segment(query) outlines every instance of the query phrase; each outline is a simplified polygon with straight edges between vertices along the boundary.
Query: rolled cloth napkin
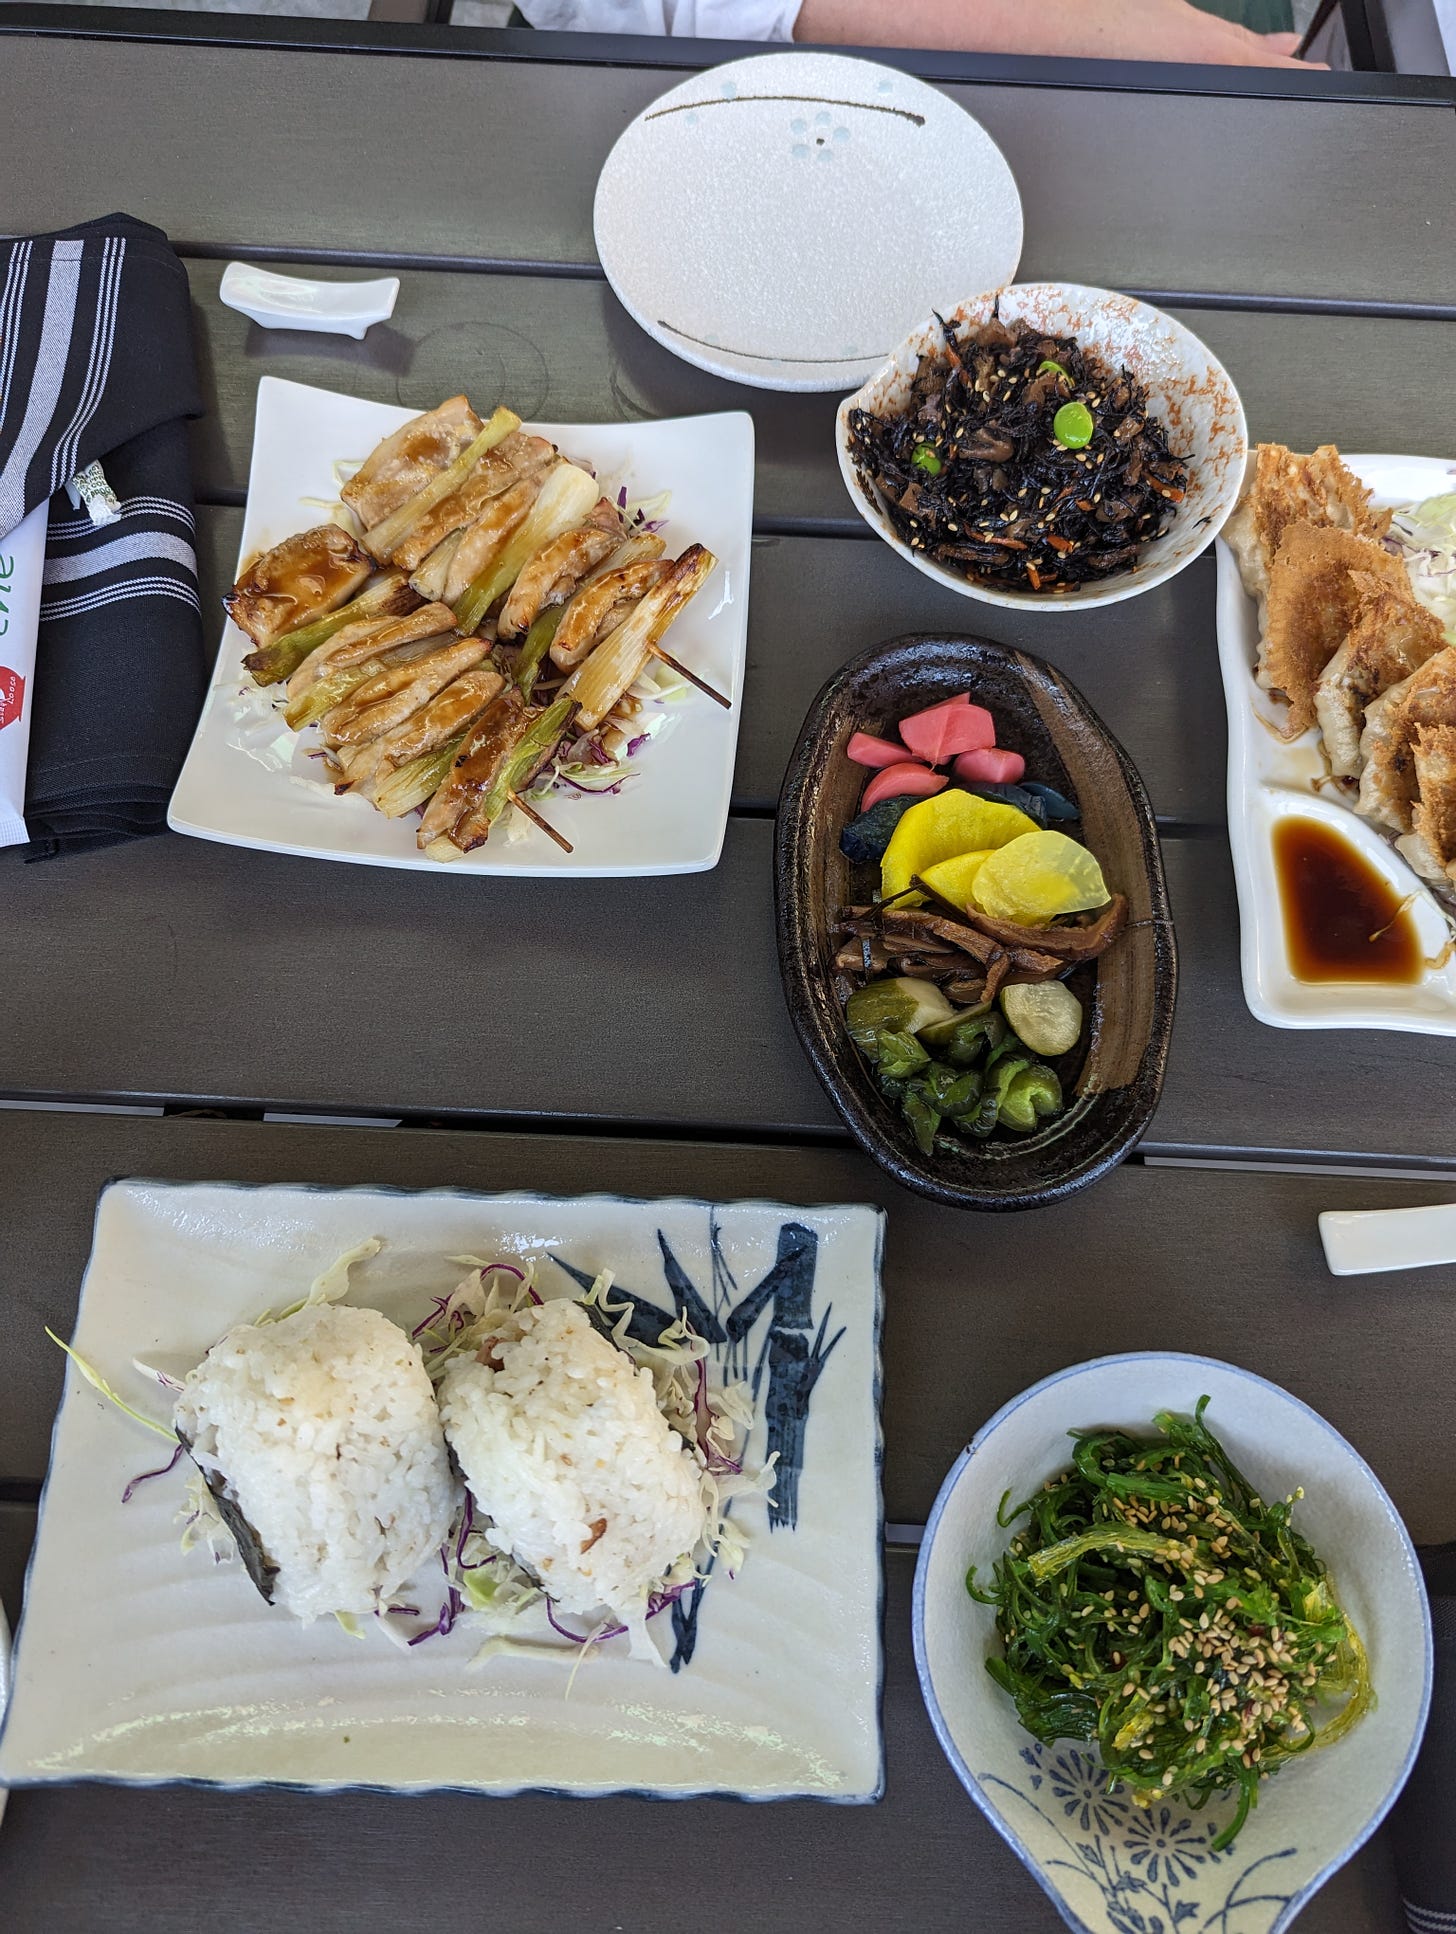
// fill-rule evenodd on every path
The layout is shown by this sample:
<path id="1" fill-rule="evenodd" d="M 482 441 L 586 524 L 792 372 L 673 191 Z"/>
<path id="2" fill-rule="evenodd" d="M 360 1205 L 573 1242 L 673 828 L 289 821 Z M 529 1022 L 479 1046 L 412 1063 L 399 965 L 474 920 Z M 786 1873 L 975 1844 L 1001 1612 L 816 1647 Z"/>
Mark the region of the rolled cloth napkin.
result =
<path id="1" fill-rule="evenodd" d="M 1430 1598 L 1434 1647 L 1434 1680 L 1429 1722 L 1414 1769 L 1390 1816 L 1397 1877 L 1408 1924 L 1415 1934 L 1456 1934 L 1456 1544 L 1422 1548 L 1419 1553 Z"/>
<path id="2" fill-rule="evenodd" d="M 0 542 L 36 505 L 51 499 L 40 617 L 24 813 L 32 860 L 164 831 L 167 803 L 200 709 L 206 682 L 185 419 L 201 414 L 186 273 L 162 230 L 124 215 L 114 215 L 57 233 L 0 240 Z M 100 524 L 64 488 L 80 475 L 114 520 Z"/>

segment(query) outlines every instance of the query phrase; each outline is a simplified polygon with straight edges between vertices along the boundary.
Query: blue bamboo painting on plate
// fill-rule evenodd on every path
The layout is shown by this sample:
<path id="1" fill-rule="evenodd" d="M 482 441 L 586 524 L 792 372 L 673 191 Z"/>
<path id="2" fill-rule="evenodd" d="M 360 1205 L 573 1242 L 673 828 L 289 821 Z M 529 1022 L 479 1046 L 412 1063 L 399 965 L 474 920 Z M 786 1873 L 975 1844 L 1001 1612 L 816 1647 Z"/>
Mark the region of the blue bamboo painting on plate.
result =
<path id="1" fill-rule="evenodd" d="M 779 1226 L 776 1259 L 752 1289 L 742 1290 L 724 1252 L 720 1224 L 714 1215 L 709 1232 L 711 1272 L 707 1295 L 696 1286 L 660 1227 L 657 1232 L 669 1308 L 633 1287 L 614 1280 L 612 1295 L 633 1305 L 627 1332 L 641 1342 L 654 1343 L 667 1325 L 682 1317 L 709 1345 L 710 1359 L 727 1381 L 746 1381 L 767 1428 L 764 1457 L 776 1456 L 774 1487 L 768 1500 L 770 1531 L 796 1529 L 812 1394 L 845 1328 L 830 1333 L 833 1305 L 828 1303 L 815 1325 L 814 1300 L 819 1238 L 815 1231 L 793 1220 Z M 675 1673 L 691 1661 L 697 1641 L 699 1615 L 707 1581 L 707 1574 L 670 1607 L 675 1645 L 669 1664 Z M 588 1289 L 597 1275 L 557 1255 L 552 1259 L 576 1284 Z"/>

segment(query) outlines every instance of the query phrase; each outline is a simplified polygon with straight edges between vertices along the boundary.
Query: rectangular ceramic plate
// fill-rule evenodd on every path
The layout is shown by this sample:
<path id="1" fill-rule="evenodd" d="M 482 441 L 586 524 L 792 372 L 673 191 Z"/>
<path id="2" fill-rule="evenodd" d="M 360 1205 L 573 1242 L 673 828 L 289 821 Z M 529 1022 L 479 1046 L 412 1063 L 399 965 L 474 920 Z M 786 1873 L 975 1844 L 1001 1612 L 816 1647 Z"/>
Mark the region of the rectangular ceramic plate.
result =
<path id="1" fill-rule="evenodd" d="M 716 554 L 719 566 L 671 630 L 666 647 L 734 702 L 728 712 L 694 691 L 671 702 L 671 720 L 635 761 L 635 772 L 617 796 L 578 796 L 559 786 L 543 809 L 575 849 L 567 855 L 517 813 L 480 848 L 450 864 L 451 872 L 542 876 L 639 876 L 709 870 L 719 858 L 728 812 L 744 677 L 754 469 L 753 419 L 736 413 L 619 425 L 528 425 L 572 457 L 589 463 L 613 492 L 624 484 L 634 500 L 669 492 L 664 533 L 672 556 L 696 540 Z M 251 642 L 227 621 L 212 684 L 167 815 L 172 830 L 225 843 L 349 862 L 440 870 L 416 847 L 417 818 L 388 819 L 363 800 L 335 794 L 310 753 L 318 744 L 315 729 L 295 735 L 282 720 L 277 690 L 256 688 L 241 667 Z M 238 565 L 324 517 L 340 491 L 335 463 L 362 460 L 379 441 L 417 413 L 266 376 L 259 381 L 254 446 Z"/>
<path id="2" fill-rule="evenodd" d="M 296 1299 L 331 1260 L 372 1235 L 386 1246 L 352 1275 L 351 1299 L 414 1323 L 461 1273 L 445 1256 L 539 1257 L 541 1293 L 576 1293 L 554 1257 L 590 1273 L 611 1267 L 620 1286 L 672 1314 L 667 1249 L 715 1316 L 741 1311 L 739 1346 L 713 1345 L 719 1372 L 764 1377 L 750 1463 L 764 1460 L 767 1409 L 781 1416 L 780 1525 L 758 1496 L 734 1504 L 750 1550 L 736 1578 L 713 1573 L 700 1596 L 691 1656 L 675 1671 L 628 1658 L 623 1638 L 593 1648 L 566 1694 L 574 1647 L 550 1657 L 502 1655 L 475 1662 L 483 1634 L 468 1622 L 405 1653 L 371 1629 L 353 1639 L 331 1620 L 302 1625 L 263 1602 L 236 1561 L 220 1565 L 178 1544 L 181 1467 L 120 1500 L 128 1479 L 165 1460 L 165 1448 L 72 1372 L 66 1378 L 16 1651 L 14 1693 L 0 1745 L 0 1786 L 86 1778 L 424 1790 L 435 1788 L 872 1801 L 881 1793 L 881 1543 L 879 1389 L 879 1211 L 861 1205 L 800 1210 L 763 1203 L 711 1203 L 121 1181 L 102 1193 L 73 1343 L 134 1406 L 162 1418 L 164 1395 L 130 1361 L 195 1362 L 231 1325 Z M 665 1656 L 676 1644 L 670 1611 L 650 1625 Z M 793 1422 L 804 1421 L 796 1488 Z"/>
<path id="3" fill-rule="evenodd" d="M 1290 742 L 1280 739 L 1277 720 L 1282 706 L 1254 682 L 1259 639 L 1256 602 L 1245 592 L 1233 552 L 1221 538 L 1217 542 L 1217 640 L 1229 723 L 1228 819 L 1240 914 L 1242 980 L 1247 1007 L 1257 1019 L 1274 1026 L 1297 1028 L 1369 1028 L 1443 1035 L 1456 1035 L 1456 958 L 1428 970 L 1420 982 L 1407 987 L 1303 982 L 1296 979 L 1288 962 L 1272 835 L 1281 816 L 1312 818 L 1334 826 L 1402 896 L 1414 895 L 1412 914 L 1428 959 L 1436 961 L 1446 952 L 1451 928 L 1433 896 L 1390 843 L 1329 791 L 1328 767 L 1315 729 Z M 1370 490 L 1378 507 L 1408 504 L 1452 489 L 1453 465 L 1433 459 L 1380 455 L 1345 456 L 1344 461 Z"/>

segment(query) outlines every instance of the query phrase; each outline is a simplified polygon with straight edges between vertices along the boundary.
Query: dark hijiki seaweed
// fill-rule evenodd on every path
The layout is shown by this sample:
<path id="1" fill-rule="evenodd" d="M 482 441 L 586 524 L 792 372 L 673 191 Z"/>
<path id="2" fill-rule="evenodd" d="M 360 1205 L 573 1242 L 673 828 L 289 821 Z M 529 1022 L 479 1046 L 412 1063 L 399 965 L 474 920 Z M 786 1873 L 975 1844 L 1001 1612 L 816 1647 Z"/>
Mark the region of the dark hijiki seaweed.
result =
<path id="1" fill-rule="evenodd" d="M 1126 368 L 1114 372 L 1072 338 L 1055 336 L 997 317 L 954 335 L 944 323 L 945 356 L 921 358 L 907 409 L 890 417 L 855 408 L 849 416 L 850 443 L 862 487 L 874 501 L 876 489 L 897 535 L 915 551 L 969 578 L 1055 594 L 1132 567 L 1142 547 L 1163 533 L 1188 489 L 1187 461 L 1170 450 L 1162 424 L 1148 413 L 1148 391 Z M 1095 427 L 1085 449 L 1065 449 L 1052 432 L 1059 408 L 1075 400 L 1087 405 Z M 1059 363 L 1067 378 L 1040 365 Z"/>

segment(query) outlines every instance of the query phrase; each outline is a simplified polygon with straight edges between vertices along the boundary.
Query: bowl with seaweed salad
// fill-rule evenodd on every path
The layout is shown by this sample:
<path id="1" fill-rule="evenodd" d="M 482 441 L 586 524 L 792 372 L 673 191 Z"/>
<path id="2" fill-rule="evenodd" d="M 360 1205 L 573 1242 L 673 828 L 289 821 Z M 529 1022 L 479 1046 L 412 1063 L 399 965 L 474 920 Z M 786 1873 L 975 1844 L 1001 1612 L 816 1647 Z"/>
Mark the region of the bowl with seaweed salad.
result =
<path id="1" fill-rule="evenodd" d="M 1237 1925 L 1241 1934 L 1278 1934 L 1379 1824 L 1406 1780 L 1424 1729 L 1432 1681 L 1429 1609 L 1409 1535 L 1375 1475 L 1335 1429 L 1286 1390 L 1232 1364 L 1170 1352 L 1103 1357 L 1055 1374 L 1011 1401 L 980 1430 L 947 1476 L 928 1524 L 916 1576 L 913 1617 L 917 1668 L 935 1732 L 968 1792 L 1073 1925 L 1089 1934 L 1127 1934 L 1131 1928 Z"/>

